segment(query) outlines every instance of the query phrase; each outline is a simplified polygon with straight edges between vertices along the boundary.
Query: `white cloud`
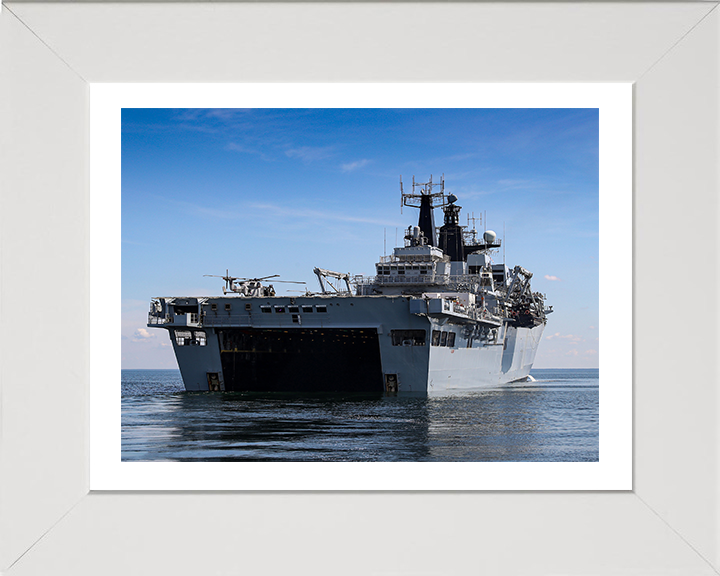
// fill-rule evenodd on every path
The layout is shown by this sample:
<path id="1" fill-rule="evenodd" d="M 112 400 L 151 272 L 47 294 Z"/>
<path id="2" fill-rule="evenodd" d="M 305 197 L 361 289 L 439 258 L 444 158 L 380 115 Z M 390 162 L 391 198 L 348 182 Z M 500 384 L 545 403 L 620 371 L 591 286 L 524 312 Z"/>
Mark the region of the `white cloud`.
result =
<path id="1" fill-rule="evenodd" d="M 268 161 L 272 159 L 261 151 L 256 149 L 233 142 L 229 142 L 226 146 L 226 150 L 237 152 L 245 154 L 251 154 L 260 156 L 262 160 Z"/>
<path id="2" fill-rule="evenodd" d="M 140 342 L 155 338 L 156 334 L 151 332 L 144 328 L 139 328 L 133 333 L 132 341 L 136 342 Z"/>
<path id="3" fill-rule="evenodd" d="M 269 204 L 262 204 L 258 203 L 249 205 L 251 208 L 271 212 L 277 216 L 287 216 L 291 217 L 296 221 L 300 218 L 324 222 L 331 221 L 337 221 L 356 222 L 387 226 L 397 226 L 397 222 L 373 218 L 366 218 L 340 213 L 307 209 L 295 209 Z"/>
<path id="4" fill-rule="evenodd" d="M 597 350 L 591 349 L 584 351 L 585 356 L 586 355 L 597 355 Z"/>
<path id="5" fill-rule="evenodd" d="M 580 336 L 570 334 L 564 335 L 556 333 L 545 337 L 549 340 L 552 339 L 563 339 L 568 340 L 574 342 L 580 342 L 585 340 Z"/>
<path id="6" fill-rule="evenodd" d="M 356 170 L 365 166 L 371 162 L 367 159 L 362 159 L 357 161 L 345 164 L 342 164 L 341 168 L 343 172 L 348 172 Z"/>
<path id="7" fill-rule="evenodd" d="M 226 121 L 235 120 L 248 114 L 252 112 L 252 109 L 230 108 L 232 109 L 210 109 L 206 111 L 206 116 L 210 118 L 217 118 Z"/>
<path id="8" fill-rule="evenodd" d="M 252 113 L 252 109 L 230 108 L 232 109 L 184 109 L 175 114 L 175 118 L 180 121 L 191 122 L 205 121 L 209 119 L 214 119 L 225 123 L 238 121 L 245 118 L 247 115 Z"/>
<path id="9" fill-rule="evenodd" d="M 555 276 L 551 275 L 546 275 L 543 277 L 547 280 L 554 281 L 561 281 L 561 279 Z"/>
<path id="10" fill-rule="evenodd" d="M 498 180 L 498 184 L 508 187 L 527 187 L 532 185 L 535 183 L 531 180 L 513 179 L 501 179 L 503 180 Z"/>
<path id="11" fill-rule="evenodd" d="M 332 146 L 326 147 L 312 147 L 307 146 L 288 150 L 284 153 L 291 158 L 298 158 L 305 163 L 307 163 L 328 158 L 333 155 L 334 150 Z"/>

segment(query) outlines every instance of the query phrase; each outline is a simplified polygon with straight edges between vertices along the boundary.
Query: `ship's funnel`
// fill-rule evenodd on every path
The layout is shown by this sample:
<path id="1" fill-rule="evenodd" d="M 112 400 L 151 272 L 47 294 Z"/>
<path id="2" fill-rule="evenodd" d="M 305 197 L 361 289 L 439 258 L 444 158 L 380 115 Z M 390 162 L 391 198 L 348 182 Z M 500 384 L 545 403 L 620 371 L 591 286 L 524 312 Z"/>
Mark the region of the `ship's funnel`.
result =
<path id="1" fill-rule="evenodd" d="M 435 244 L 435 225 L 433 212 L 432 197 L 428 194 L 423 194 L 420 199 L 420 210 L 418 222 L 418 226 L 422 231 L 429 245 L 434 246 Z"/>

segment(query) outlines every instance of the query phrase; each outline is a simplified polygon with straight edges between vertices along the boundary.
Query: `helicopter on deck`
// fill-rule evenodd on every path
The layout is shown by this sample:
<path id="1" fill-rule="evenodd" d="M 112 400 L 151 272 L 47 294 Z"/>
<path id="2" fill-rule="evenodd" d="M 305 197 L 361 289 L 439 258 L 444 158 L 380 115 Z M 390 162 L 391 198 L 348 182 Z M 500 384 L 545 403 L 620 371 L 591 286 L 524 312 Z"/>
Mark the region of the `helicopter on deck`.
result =
<path id="1" fill-rule="evenodd" d="M 204 275 L 204 277 L 215 277 L 222 278 L 225 282 L 225 286 L 223 286 L 223 294 L 234 293 L 238 294 L 243 297 L 271 297 L 276 295 L 273 285 L 264 286 L 261 282 L 273 278 L 278 278 L 280 275 L 274 275 L 258 278 L 251 278 L 233 277 L 229 276 L 229 270 L 226 270 L 226 275 Z M 301 284 L 307 284 L 304 282 L 275 280 L 275 282 Z"/>

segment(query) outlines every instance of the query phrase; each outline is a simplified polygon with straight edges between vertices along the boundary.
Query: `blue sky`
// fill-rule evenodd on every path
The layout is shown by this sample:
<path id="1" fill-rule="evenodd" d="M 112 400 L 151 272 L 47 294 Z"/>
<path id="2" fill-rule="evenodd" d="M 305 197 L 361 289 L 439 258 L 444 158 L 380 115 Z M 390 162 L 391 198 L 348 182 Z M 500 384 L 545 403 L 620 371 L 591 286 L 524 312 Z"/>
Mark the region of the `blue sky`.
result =
<path id="1" fill-rule="evenodd" d="M 220 295 L 223 280 L 203 277 L 204 273 L 252 277 L 280 274 L 283 280 L 306 281 L 311 290 L 318 289 L 313 266 L 356 274 L 372 275 L 386 235 L 388 253 L 408 225 L 416 224 L 417 211 L 407 207 L 400 211 L 399 179 L 401 175 L 407 191 L 414 175 L 418 181 L 445 176 L 446 190 L 458 196 L 463 225 L 468 213 L 487 214 L 487 222 L 476 225 L 505 235 L 505 262 L 511 267 L 518 264 L 533 272 L 533 290 L 544 292 L 553 307 L 537 357 L 535 367 L 598 367 L 598 110 L 585 109 L 124 109 L 122 116 L 122 368 L 176 368 L 167 332 L 145 327 L 149 299 L 155 296 Z M 290 284 L 274 284 L 279 293 L 304 287 Z M 442 214 L 438 209 L 435 222 L 442 224 Z M 502 251 L 493 260 L 502 262 Z"/>

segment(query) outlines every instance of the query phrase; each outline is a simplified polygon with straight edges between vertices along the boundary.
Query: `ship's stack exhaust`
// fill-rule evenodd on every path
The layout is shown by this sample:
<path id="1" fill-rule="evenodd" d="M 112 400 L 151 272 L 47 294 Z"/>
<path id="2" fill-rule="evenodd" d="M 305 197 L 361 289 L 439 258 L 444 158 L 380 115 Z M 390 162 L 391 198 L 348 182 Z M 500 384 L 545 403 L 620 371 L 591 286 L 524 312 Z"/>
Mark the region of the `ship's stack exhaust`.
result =
<path id="1" fill-rule="evenodd" d="M 438 246 L 449 258 L 453 262 L 460 262 L 466 260 L 464 239 L 463 238 L 463 230 L 459 223 L 459 214 L 462 207 L 455 204 L 457 197 L 451 193 L 447 198 L 447 204 L 443 207 L 444 215 L 444 224 L 440 229 Z"/>
<path id="2" fill-rule="evenodd" d="M 431 246 L 435 245 L 436 232 L 434 219 L 434 215 L 431 196 L 423 193 L 420 198 L 420 209 L 419 213 L 418 226 L 427 240 L 427 244 Z"/>

